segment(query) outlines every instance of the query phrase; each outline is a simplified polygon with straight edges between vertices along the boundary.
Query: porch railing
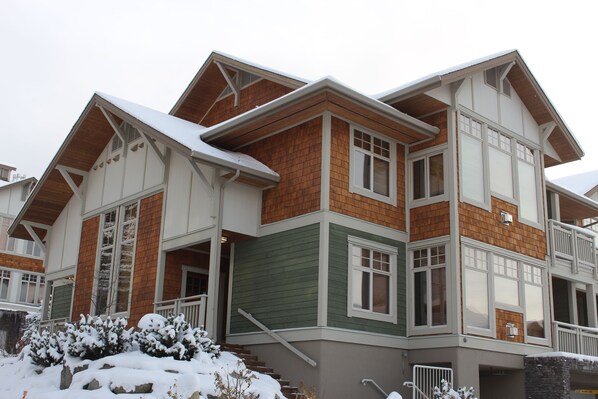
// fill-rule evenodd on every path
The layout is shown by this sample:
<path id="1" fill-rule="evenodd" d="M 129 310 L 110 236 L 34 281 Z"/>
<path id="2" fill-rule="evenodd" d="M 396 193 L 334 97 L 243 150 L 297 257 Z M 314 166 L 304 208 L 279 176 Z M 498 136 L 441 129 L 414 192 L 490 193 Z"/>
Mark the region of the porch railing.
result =
<path id="1" fill-rule="evenodd" d="M 577 354 L 593 356 L 598 356 L 598 328 L 593 328 L 568 324 L 569 323 L 558 322 L 553 322 L 554 346 L 555 351 L 560 352 L 567 352 Z"/>
<path id="2" fill-rule="evenodd" d="M 570 225 L 553 220 L 550 220 L 549 223 L 551 235 L 552 246 L 555 257 L 571 261 L 572 263 L 572 272 L 576 273 L 578 270 L 578 265 L 583 265 L 596 269 L 596 250 L 594 240 L 594 236 L 585 232 L 580 229 Z"/>
<path id="3" fill-rule="evenodd" d="M 44 320 L 40 321 L 39 328 L 40 332 L 43 330 L 47 330 L 51 333 L 53 333 L 59 331 L 64 331 L 66 323 L 69 321 L 68 318 L 55 318 L 57 319 Z"/>
<path id="4" fill-rule="evenodd" d="M 199 295 L 156 302 L 154 308 L 154 312 L 163 316 L 166 317 L 170 315 L 177 315 L 182 313 L 185 317 L 185 319 L 192 327 L 205 327 L 207 303 L 207 294 Z"/>
<path id="5" fill-rule="evenodd" d="M 442 379 L 452 385 L 453 381 L 453 372 L 452 368 L 418 365 L 413 365 L 413 382 L 405 382 L 403 385 L 412 389 L 412 399 L 430 399 L 434 397 L 434 393 L 435 387 L 442 388 Z"/>

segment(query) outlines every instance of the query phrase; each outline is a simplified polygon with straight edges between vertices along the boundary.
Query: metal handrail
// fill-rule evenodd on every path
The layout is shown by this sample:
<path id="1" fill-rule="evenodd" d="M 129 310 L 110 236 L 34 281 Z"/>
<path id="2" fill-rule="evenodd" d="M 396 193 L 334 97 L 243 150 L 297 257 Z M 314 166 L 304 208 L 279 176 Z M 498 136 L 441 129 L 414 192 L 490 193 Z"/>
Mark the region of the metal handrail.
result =
<path id="1" fill-rule="evenodd" d="M 365 379 L 365 378 L 361 380 L 361 382 L 364 386 L 368 383 L 372 384 L 385 398 L 388 397 L 388 394 L 372 379 Z"/>
<path id="2" fill-rule="evenodd" d="M 286 348 L 302 359 L 313 367 L 316 367 L 317 363 L 302 352 L 293 346 L 287 341 L 278 334 L 271 330 L 263 324 L 256 319 L 249 313 L 238 307 L 237 311 L 271 337 L 280 343 Z"/>

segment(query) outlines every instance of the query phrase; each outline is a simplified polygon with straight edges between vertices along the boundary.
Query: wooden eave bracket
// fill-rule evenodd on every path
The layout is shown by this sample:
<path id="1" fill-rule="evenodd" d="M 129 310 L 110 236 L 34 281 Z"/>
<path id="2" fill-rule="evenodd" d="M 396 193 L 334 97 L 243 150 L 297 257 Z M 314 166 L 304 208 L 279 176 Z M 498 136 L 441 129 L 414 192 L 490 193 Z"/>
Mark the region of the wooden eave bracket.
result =
<path id="1" fill-rule="evenodd" d="M 453 103 L 453 107 L 456 107 L 458 103 L 457 98 L 459 94 L 463 87 L 463 84 L 465 80 L 465 78 L 459 80 L 452 83 L 451 86 L 451 99 Z"/>
<path id="2" fill-rule="evenodd" d="M 148 144 L 153 150 L 160 160 L 162 162 L 163 166 L 166 166 L 166 155 L 162 153 L 158 147 L 155 142 L 150 136 L 138 129 L 138 130 L 143 136 Z"/>
<path id="3" fill-rule="evenodd" d="M 46 246 L 43 242 L 39 237 L 33 228 L 40 228 L 50 232 L 51 226 L 39 223 L 26 221 L 22 221 L 20 222 L 33 239 L 36 244 L 46 253 Z"/>
<path id="4" fill-rule="evenodd" d="M 70 174 L 75 174 L 81 176 L 85 179 L 88 175 L 88 173 L 84 171 L 70 167 L 62 165 L 57 165 L 56 168 L 61 174 L 73 192 L 79 199 L 79 200 L 83 201 L 83 189 L 78 187 L 75 183 Z"/>
<path id="5" fill-rule="evenodd" d="M 229 74 L 225 67 L 222 63 L 218 61 L 214 61 L 214 62 L 218 67 L 221 72 L 227 83 L 231 88 L 234 94 L 234 106 L 238 106 L 239 105 L 240 93 L 240 89 Z"/>
<path id="6" fill-rule="evenodd" d="M 195 171 L 204 185 L 212 195 L 214 191 L 214 189 L 213 185 L 209 183 L 208 179 L 206 178 L 204 174 L 199 167 L 193 160 L 189 159 L 189 162 L 194 171 Z"/>
<path id="7" fill-rule="evenodd" d="M 102 105 L 96 104 L 101 111 L 116 134 L 123 143 L 122 152 L 123 150 L 123 157 L 126 157 L 127 141 L 126 143 L 125 135 L 111 113 L 101 106 Z"/>
<path id="8" fill-rule="evenodd" d="M 555 121 L 551 121 L 546 123 L 539 126 L 543 136 L 545 142 L 547 141 L 550 136 L 553 132 L 557 125 Z"/>

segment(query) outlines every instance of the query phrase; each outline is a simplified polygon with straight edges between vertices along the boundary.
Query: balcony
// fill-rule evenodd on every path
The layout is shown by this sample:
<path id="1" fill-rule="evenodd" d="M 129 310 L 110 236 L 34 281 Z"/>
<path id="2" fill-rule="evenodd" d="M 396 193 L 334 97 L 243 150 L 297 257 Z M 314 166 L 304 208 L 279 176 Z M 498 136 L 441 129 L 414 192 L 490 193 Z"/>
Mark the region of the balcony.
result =
<path id="1" fill-rule="evenodd" d="M 556 321 L 553 323 L 554 345 L 554 350 L 558 352 L 566 352 L 583 355 L 594 356 L 598 356 L 598 328 L 585 327 Z"/>
<path id="2" fill-rule="evenodd" d="M 200 327 L 205 326 L 207 303 L 207 295 L 203 294 L 204 295 L 199 295 L 156 302 L 154 308 L 154 312 L 165 317 L 182 314 L 185 316 L 185 320 L 193 327 Z"/>
<path id="3" fill-rule="evenodd" d="M 578 274 L 582 270 L 591 273 L 594 278 L 598 278 L 596 267 L 596 257 L 595 236 L 588 230 L 553 220 L 549 220 L 550 237 L 552 250 L 553 261 L 553 265 L 559 260 L 563 263 L 570 264 L 571 268 L 571 273 Z"/>

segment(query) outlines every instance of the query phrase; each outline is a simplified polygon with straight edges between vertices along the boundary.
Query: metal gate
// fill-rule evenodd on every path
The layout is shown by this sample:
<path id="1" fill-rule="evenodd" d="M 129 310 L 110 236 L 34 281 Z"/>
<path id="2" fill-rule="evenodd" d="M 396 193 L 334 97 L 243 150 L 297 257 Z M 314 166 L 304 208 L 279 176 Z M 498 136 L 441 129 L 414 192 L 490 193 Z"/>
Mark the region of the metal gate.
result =
<path id="1" fill-rule="evenodd" d="M 435 387 L 441 387 L 441 381 L 444 380 L 452 385 L 453 379 L 453 370 L 450 368 L 416 365 L 413 368 L 413 382 L 410 382 L 403 384 L 413 389 L 412 399 L 432 399 Z"/>

